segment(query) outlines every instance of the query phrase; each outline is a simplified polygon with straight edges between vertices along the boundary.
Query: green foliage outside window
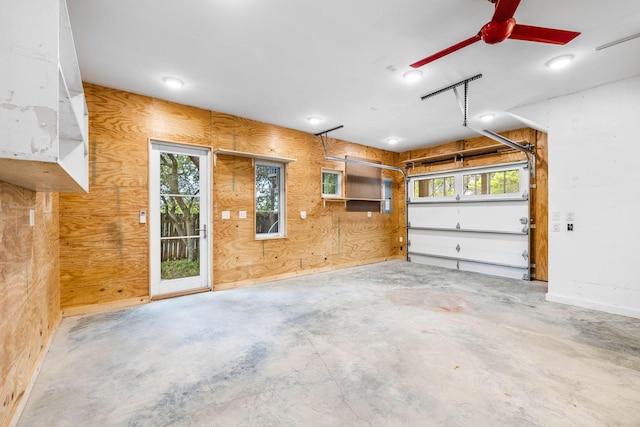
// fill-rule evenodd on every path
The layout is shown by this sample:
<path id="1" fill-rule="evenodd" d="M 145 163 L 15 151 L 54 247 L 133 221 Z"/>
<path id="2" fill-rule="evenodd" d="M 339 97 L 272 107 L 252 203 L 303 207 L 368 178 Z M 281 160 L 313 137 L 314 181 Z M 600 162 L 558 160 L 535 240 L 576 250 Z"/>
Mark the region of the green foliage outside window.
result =
<path id="1" fill-rule="evenodd" d="M 279 233 L 280 224 L 279 223 L 280 209 L 281 181 L 282 167 L 278 166 L 256 164 L 256 234 L 264 234 Z"/>
<path id="2" fill-rule="evenodd" d="M 341 185 L 339 172 L 328 172 L 322 171 L 322 195 L 341 196 Z"/>
<path id="3" fill-rule="evenodd" d="M 446 176 L 448 177 L 430 178 L 431 179 L 418 180 L 414 182 L 414 198 L 427 197 L 450 197 L 455 195 L 455 190 L 454 186 L 455 180 L 454 176 Z"/>
<path id="4" fill-rule="evenodd" d="M 512 170 L 475 174 L 463 175 L 463 186 L 465 195 L 503 194 L 517 193 L 519 190 L 519 171 L 516 169 Z"/>

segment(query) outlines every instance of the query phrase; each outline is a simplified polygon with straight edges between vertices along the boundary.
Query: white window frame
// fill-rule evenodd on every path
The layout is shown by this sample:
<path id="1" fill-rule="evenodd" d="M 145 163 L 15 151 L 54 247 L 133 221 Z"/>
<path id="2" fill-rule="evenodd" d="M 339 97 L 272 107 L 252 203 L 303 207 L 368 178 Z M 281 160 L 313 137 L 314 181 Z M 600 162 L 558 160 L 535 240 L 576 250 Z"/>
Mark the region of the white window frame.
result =
<path id="1" fill-rule="evenodd" d="M 343 184 L 344 186 L 343 171 L 330 169 L 322 169 L 321 174 L 321 190 L 323 198 L 342 198 L 344 193 Z M 333 174 L 337 176 L 337 180 L 336 185 L 337 194 L 330 194 L 324 192 L 324 183 L 323 178 L 325 173 L 328 174 Z"/>
<path id="2" fill-rule="evenodd" d="M 481 166 L 441 172 L 423 174 L 411 176 L 409 185 L 411 189 L 411 193 L 409 196 L 409 203 L 443 203 L 488 200 L 516 200 L 528 197 L 529 183 L 529 170 L 526 162 L 509 163 L 486 166 Z M 512 193 L 469 195 L 464 195 L 463 182 L 464 175 L 490 173 L 512 170 L 519 169 L 519 191 Z M 429 179 L 445 177 L 454 175 L 455 196 L 443 197 L 415 197 L 413 192 L 415 180 Z"/>
<path id="3" fill-rule="evenodd" d="M 283 238 L 286 237 L 286 163 L 257 160 L 255 161 L 254 176 L 254 210 L 255 208 L 254 223 L 255 239 L 258 240 Z M 258 214 L 257 203 L 256 185 L 257 183 L 257 170 L 259 166 L 264 166 L 277 168 L 280 170 L 279 177 L 278 208 L 278 217 L 277 221 L 278 225 L 278 232 L 270 233 L 257 233 Z"/>
<path id="4" fill-rule="evenodd" d="M 459 194 L 461 194 L 461 200 L 477 200 L 520 199 L 528 197 L 529 171 L 525 164 L 518 163 L 514 164 L 498 165 L 494 167 L 480 167 L 472 169 L 462 170 L 459 176 Z M 518 191 L 511 193 L 499 193 L 477 194 L 464 194 L 463 182 L 465 175 L 478 174 L 486 174 L 487 176 L 495 172 L 502 172 L 509 171 L 512 170 L 519 170 L 519 187 Z"/>

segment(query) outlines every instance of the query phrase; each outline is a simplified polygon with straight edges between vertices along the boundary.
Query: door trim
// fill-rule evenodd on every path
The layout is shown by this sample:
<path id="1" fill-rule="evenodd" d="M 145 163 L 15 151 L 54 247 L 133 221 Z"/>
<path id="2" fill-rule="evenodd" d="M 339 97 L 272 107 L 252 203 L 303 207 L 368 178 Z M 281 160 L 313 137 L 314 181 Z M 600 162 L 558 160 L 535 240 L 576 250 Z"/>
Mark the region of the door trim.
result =
<path id="1" fill-rule="evenodd" d="M 213 200 L 213 188 L 212 151 L 210 147 L 203 145 L 185 143 L 149 138 L 148 143 L 149 150 L 148 197 L 148 228 L 149 250 L 149 295 L 151 300 L 156 300 L 209 291 L 213 291 L 213 231 L 212 222 Z M 154 248 L 155 241 L 159 234 L 154 228 L 159 219 L 157 207 L 153 203 L 153 182 L 154 172 L 152 163 L 154 147 L 166 147 L 167 151 L 176 150 L 190 150 L 199 151 L 201 155 L 206 157 L 207 170 L 205 174 L 200 173 L 201 193 L 206 193 L 208 199 L 206 203 L 207 210 L 204 220 L 207 226 L 206 238 L 201 246 L 201 250 L 206 250 L 207 265 L 202 274 L 206 286 L 181 291 L 158 294 L 153 294 L 153 282 L 159 278 L 160 270 L 154 264 L 154 252 L 160 248 Z"/>

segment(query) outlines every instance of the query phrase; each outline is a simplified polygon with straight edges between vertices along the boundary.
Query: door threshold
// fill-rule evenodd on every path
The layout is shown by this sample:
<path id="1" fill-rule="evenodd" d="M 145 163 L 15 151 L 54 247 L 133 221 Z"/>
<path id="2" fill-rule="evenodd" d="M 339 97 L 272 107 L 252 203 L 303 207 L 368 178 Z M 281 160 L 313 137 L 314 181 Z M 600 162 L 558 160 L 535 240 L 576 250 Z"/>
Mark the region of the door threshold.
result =
<path id="1" fill-rule="evenodd" d="M 164 294 L 151 297 L 152 302 L 153 301 L 166 299 L 178 297 L 194 294 L 208 292 L 213 291 L 208 286 L 203 288 L 198 288 L 190 290 L 171 293 Z"/>

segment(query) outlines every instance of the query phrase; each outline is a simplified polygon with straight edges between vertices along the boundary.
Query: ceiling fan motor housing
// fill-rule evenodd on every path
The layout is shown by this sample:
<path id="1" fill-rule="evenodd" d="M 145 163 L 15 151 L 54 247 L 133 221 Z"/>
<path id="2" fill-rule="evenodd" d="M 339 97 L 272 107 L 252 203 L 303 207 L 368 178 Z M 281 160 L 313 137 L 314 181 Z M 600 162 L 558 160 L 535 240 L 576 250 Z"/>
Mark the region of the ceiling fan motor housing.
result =
<path id="1" fill-rule="evenodd" d="M 488 44 L 496 44 L 508 39 L 516 25 L 515 18 L 510 18 L 504 21 L 491 21 L 483 26 L 480 31 L 480 35 L 483 41 Z"/>

